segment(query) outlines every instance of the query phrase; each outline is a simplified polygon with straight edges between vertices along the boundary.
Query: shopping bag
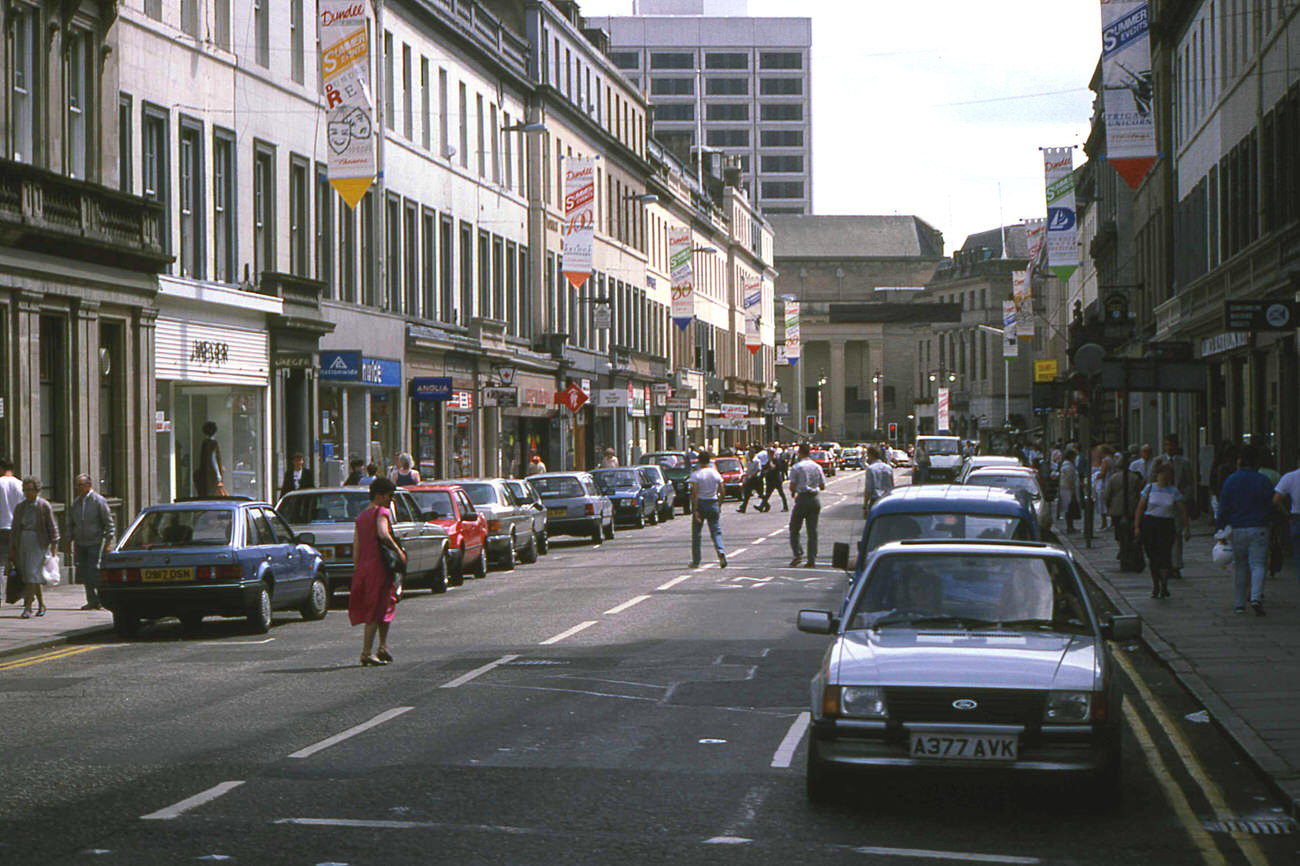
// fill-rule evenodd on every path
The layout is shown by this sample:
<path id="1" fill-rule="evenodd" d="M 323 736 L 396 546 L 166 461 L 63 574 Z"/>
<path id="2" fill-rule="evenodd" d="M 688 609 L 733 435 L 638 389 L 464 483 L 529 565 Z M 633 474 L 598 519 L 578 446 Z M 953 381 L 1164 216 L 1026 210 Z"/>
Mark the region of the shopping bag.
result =
<path id="1" fill-rule="evenodd" d="M 22 598 L 23 592 L 23 581 L 16 566 L 10 564 L 6 570 L 5 589 L 5 602 L 11 604 L 15 604 Z"/>
<path id="2" fill-rule="evenodd" d="M 61 581 L 61 574 L 59 562 L 57 556 L 51 554 L 46 556 L 42 568 L 42 574 L 45 586 L 58 586 Z"/>

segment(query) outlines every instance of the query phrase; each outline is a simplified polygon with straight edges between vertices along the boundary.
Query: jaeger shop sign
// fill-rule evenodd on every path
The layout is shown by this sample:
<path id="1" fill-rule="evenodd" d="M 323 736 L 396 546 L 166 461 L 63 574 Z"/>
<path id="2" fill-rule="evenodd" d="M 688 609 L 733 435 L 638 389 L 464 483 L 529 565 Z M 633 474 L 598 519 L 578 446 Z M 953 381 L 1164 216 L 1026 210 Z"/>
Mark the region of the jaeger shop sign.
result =
<path id="1" fill-rule="evenodd" d="M 268 335 L 263 331 L 191 322 L 160 316 L 157 321 L 155 336 L 156 375 L 160 379 L 186 381 L 203 381 L 236 384 L 267 385 L 270 364 Z"/>

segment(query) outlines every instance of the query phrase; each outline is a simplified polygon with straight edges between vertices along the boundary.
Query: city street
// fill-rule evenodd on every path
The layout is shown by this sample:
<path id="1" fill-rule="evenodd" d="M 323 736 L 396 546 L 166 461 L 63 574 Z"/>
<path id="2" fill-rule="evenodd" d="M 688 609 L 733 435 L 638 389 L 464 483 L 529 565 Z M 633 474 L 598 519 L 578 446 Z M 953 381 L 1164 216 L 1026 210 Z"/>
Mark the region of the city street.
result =
<path id="1" fill-rule="evenodd" d="M 176 621 L 160 622 L 127 643 L 105 633 L 0 663 L 0 722 L 7 733 L 0 801 L 0 862 L 136 864 L 202 861 L 299 864 L 457 863 L 680 863 L 929 862 L 1152 864 L 1295 862 L 1296 836 L 1231 835 L 1211 826 L 1214 817 L 1277 817 L 1271 793 L 1211 726 L 1183 723 L 1188 699 L 1165 669 L 1136 647 L 1121 648 L 1127 682 L 1124 800 L 1119 809 L 1093 811 L 1062 787 L 956 779 L 912 781 L 835 807 L 815 810 L 805 799 L 803 770 L 808 685 L 827 642 L 793 628 L 798 608 L 834 608 L 847 584 L 832 568 L 790 569 L 784 513 L 738 514 L 729 503 L 722 516 L 730 566 L 688 569 L 690 518 L 619 534 L 598 548 L 562 539 L 540 563 L 470 581 L 444 596 L 413 592 L 400 605 L 390 641 L 395 663 L 377 670 L 357 666 L 360 635 L 338 608 L 319 624 L 280 614 L 269 636 L 248 635 L 240 621 L 207 620 L 197 638 L 183 639 Z M 831 545 L 860 531 L 861 472 L 831 478 L 824 502 L 820 559 L 829 567 Z"/>

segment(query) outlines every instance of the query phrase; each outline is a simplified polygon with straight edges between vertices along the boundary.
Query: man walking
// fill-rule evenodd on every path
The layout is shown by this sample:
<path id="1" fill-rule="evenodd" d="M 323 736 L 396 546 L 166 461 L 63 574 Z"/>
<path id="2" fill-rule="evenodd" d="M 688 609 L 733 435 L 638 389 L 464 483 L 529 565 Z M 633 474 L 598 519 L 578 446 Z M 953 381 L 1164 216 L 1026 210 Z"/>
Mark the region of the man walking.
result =
<path id="1" fill-rule="evenodd" d="M 721 568 L 725 568 L 727 564 L 720 526 L 720 514 L 719 501 L 724 489 L 721 475 L 712 464 L 712 455 L 703 449 L 697 456 L 698 469 L 693 470 L 689 478 L 693 519 L 692 524 L 692 551 L 691 568 L 699 567 L 701 559 L 701 535 L 706 520 Z"/>
<path id="2" fill-rule="evenodd" d="M 1133 519 L 1143 486 L 1143 476 L 1140 469 L 1134 467 L 1140 465 L 1140 460 L 1126 460 L 1121 460 L 1121 465 L 1127 468 L 1112 473 L 1103 489 L 1103 503 L 1106 510 L 1112 517 L 1112 526 L 1119 550 L 1120 570 L 1127 572 L 1142 572 L 1145 566 L 1141 548 L 1133 539 Z"/>
<path id="3" fill-rule="evenodd" d="M 11 542 L 16 545 L 17 539 L 11 539 L 12 517 L 14 508 L 25 498 L 20 480 L 13 475 L 14 465 L 8 458 L 0 458 L 0 567 L 7 563 Z"/>
<path id="4" fill-rule="evenodd" d="M 764 474 L 763 461 L 757 448 L 753 446 L 749 452 L 749 456 L 743 486 L 744 499 L 738 511 L 743 514 L 747 509 L 751 496 L 757 494 L 761 500 L 763 493 L 762 489 Z"/>
<path id="5" fill-rule="evenodd" d="M 305 466 L 305 456 L 299 452 L 292 455 L 290 468 L 286 470 L 281 487 L 281 497 L 295 490 L 315 488 L 313 471 Z"/>
<path id="6" fill-rule="evenodd" d="M 75 479 L 74 486 L 76 496 L 69 510 L 69 529 L 73 548 L 76 579 L 85 586 L 86 603 L 81 610 L 100 610 L 101 606 L 98 594 L 100 583 L 100 557 L 112 544 L 115 534 L 115 525 L 113 516 L 105 498 L 93 489 L 91 477 L 83 473 Z"/>
<path id="7" fill-rule="evenodd" d="M 1126 464 L 1130 470 L 1137 473 L 1144 482 L 1149 483 L 1154 482 L 1154 476 L 1152 472 L 1154 460 L 1152 445 L 1143 443 L 1140 450 L 1140 456 L 1131 460 Z"/>
<path id="8" fill-rule="evenodd" d="M 765 512 L 770 510 L 770 498 L 774 492 L 779 495 L 782 503 L 782 512 L 789 511 L 788 501 L 783 486 L 786 475 L 786 465 L 783 452 L 779 453 L 775 446 L 768 448 L 763 477 L 766 489 L 762 501 L 760 510 Z"/>
<path id="9" fill-rule="evenodd" d="M 789 485 L 795 501 L 789 524 L 790 541 L 793 557 L 789 567 L 797 567 L 804 558 L 804 554 L 799 537 L 801 527 L 806 521 L 808 538 L 808 553 L 805 567 L 811 568 L 816 567 L 817 529 L 821 509 L 819 494 L 825 487 L 825 480 L 821 467 L 810 458 L 810 447 L 807 442 L 799 444 L 799 460 L 791 470 Z"/>
<path id="10" fill-rule="evenodd" d="M 892 468 L 883 461 L 880 448 L 874 444 L 867 447 L 868 464 L 864 478 L 863 519 L 866 520 L 874 503 L 892 490 L 894 481 Z"/>
<path id="11" fill-rule="evenodd" d="M 1294 562 L 1297 570 L 1297 575 L 1300 576 L 1300 467 L 1282 476 L 1275 487 L 1274 504 L 1282 513 L 1288 515 L 1290 540 Z"/>
<path id="12" fill-rule="evenodd" d="M 1152 461 L 1150 468 L 1151 475 L 1143 477 L 1150 481 L 1161 465 L 1167 463 L 1174 468 L 1174 485 L 1181 495 L 1189 520 L 1197 513 L 1191 463 L 1181 452 L 1177 435 L 1170 432 L 1163 440 L 1163 453 Z M 1184 545 L 1182 535 L 1176 533 L 1171 558 L 1171 563 L 1174 578 L 1181 578 Z"/>
<path id="13" fill-rule="evenodd" d="M 1237 470 L 1227 478 L 1219 495 L 1219 510 L 1215 521 L 1219 530 L 1230 527 L 1235 572 L 1234 589 L 1234 613 L 1244 613 L 1249 585 L 1249 601 L 1256 615 L 1263 616 L 1263 585 L 1267 569 L 1269 525 L 1274 488 L 1258 470 L 1259 452 L 1257 445 L 1247 444 L 1241 449 Z"/>

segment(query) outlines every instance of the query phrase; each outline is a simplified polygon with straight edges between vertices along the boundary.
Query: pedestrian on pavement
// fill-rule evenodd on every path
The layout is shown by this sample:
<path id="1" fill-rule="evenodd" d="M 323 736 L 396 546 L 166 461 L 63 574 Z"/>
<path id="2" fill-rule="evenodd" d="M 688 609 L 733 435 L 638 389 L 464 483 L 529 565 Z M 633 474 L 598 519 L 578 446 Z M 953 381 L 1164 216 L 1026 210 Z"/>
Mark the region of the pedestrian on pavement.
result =
<path id="1" fill-rule="evenodd" d="M 1219 495 L 1219 509 L 1216 518 L 1217 530 L 1231 527 L 1234 570 L 1234 613 L 1244 613 L 1249 585 L 1249 602 L 1256 615 L 1264 616 L 1263 588 L 1267 567 L 1269 528 L 1274 488 L 1258 470 L 1259 448 L 1247 443 L 1239 452 L 1238 469 L 1227 478 Z"/>
<path id="2" fill-rule="evenodd" d="M 889 464 L 883 461 L 879 447 L 871 444 L 867 449 L 867 458 L 868 462 L 864 476 L 863 519 L 867 519 L 870 510 L 873 504 L 893 489 L 893 471 Z"/>
<path id="3" fill-rule="evenodd" d="M 1289 534 L 1293 560 L 1297 570 L 1297 576 L 1300 577 L 1300 467 L 1282 476 L 1275 487 L 1274 504 L 1281 512 L 1289 517 Z"/>
<path id="4" fill-rule="evenodd" d="M 290 466 L 286 471 L 282 481 L 280 493 L 281 497 L 292 491 L 303 489 L 309 489 L 315 487 L 313 470 L 305 467 L 305 458 L 301 451 L 293 454 L 290 460 Z"/>
<path id="5" fill-rule="evenodd" d="M 55 555 L 60 536 L 51 504 L 40 495 L 41 481 L 34 477 L 26 477 L 22 481 L 24 498 L 14 509 L 12 527 L 17 536 L 9 551 L 9 560 L 15 563 L 24 585 L 22 618 L 27 619 L 33 615 L 32 606 L 34 600 L 39 605 L 35 616 L 43 616 L 46 610 L 42 588 L 46 581 L 43 573 L 46 557 Z"/>
<path id="6" fill-rule="evenodd" d="M 396 465 L 390 473 L 389 478 L 396 487 L 406 487 L 416 485 L 421 483 L 419 472 L 413 468 L 413 459 L 409 453 L 400 453 L 396 459 Z"/>
<path id="7" fill-rule="evenodd" d="M 366 464 L 364 473 L 357 482 L 358 486 L 369 488 L 379 476 L 379 467 L 377 463 L 373 462 Z"/>
<path id="8" fill-rule="evenodd" d="M 1072 534 L 1074 530 L 1073 522 L 1080 512 L 1079 479 L 1076 461 L 1077 457 L 1076 452 L 1072 449 L 1067 449 L 1062 462 L 1058 487 L 1057 510 L 1057 517 L 1065 521 L 1067 534 Z"/>
<path id="9" fill-rule="evenodd" d="M 600 464 L 600 468 L 616 468 L 620 466 L 619 461 L 613 448 L 609 447 L 605 449 L 604 454 Z"/>
<path id="10" fill-rule="evenodd" d="M 356 517 L 353 541 L 354 567 L 349 596 L 349 620 L 352 626 L 363 625 L 363 643 L 360 661 L 361 666 L 381 666 L 393 661 L 387 642 L 390 624 L 394 617 L 398 597 L 397 580 L 388 571 L 381 557 L 380 546 L 390 549 L 401 563 L 406 563 L 406 554 L 394 536 L 392 528 L 391 504 L 396 487 L 388 478 L 378 478 L 369 485 L 370 505 Z M 377 633 L 379 640 L 378 652 L 372 652 Z"/>
<path id="11" fill-rule="evenodd" d="M 1218 511 L 1218 498 L 1227 477 L 1236 471 L 1240 447 L 1226 439 L 1218 448 L 1210 476 L 1210 486 L 1211 506 L 1216 518 Z"/>
<path id="12" fill-rule="evenodd" d="M 917 444 L 915 448 L 914 457 L 916 484 L 928 484 L 930 468 L 930 459 L 925 448 L 924 444 Z"/>
<path id="13" fill-rule="evenodd" d="M 547 472 L 547 467 L 542 461 L 538 450 L 533 450 L 530 455 L 530 460 L 525 472 L 526 476 L 531 476 Z"/>
<path id="14" fill-rule="evenodd" d="M 225 470 L 222 462 L 219 444 L 215 438 L 219 428 L 214 421 L 206 421 L 201 428 L 205 438 L 201 444 L 198 464 L 193 477 L 196 493 L 199 498 L 227 497 L 228 493 L 224 483 Z"/>
<path id="15" fill-rule="evenodd" d="M 707 522 L 713 544 L 721 567 L 725 568 L 727 563 L 720 525 L 720 515 L 719 500 L 725 491 L 722 476 L 712 464 L 712 455 L 706 450 L 701 450 L 697 456 L 698 467 L 690 473 L 689 480 L 691 493 L 692 529 L 691 568 L 700 566 L 703 526 Z"/>
<path id="16" fill-rule="evenodd" d="M 1171 466 L 1163 465 L 1156 469 L 1156 480 L 1143 488 L 1134 517 L 1133 537 L 1141 542 L 1146 553 L 1152 576 L 1152 598 L 1169 598 L 1168 581 L 1172 573 L 1171 554 L 1174 536 L 1180 532 L 1190 539 L 1190 528 L 1180 492 L 1173 484 L 1174 472 Z"/>
<path id="17" fill-rule="evenodd" d="M 1107 515 L 1102 500 L 1105 483 L 1114 466 L 1113 449 L 1102 443 L 1093 449 L 1090 473 L 1091 486 L 1090 490 L 1095 510 L 1095 515 L 1101 529 L 1105 529 L 1107 525 Z"/>
<path id="18" fill-rule="evenodd" d="M 83 474 L 74 479 L 76 496 L 69 510 L 69 530 L 73 547 L 75 574 L 77 580 L 84 585 L 86 602 L 81 610 L 98 610 L 102 608 L 98 595 L 100 583 L 100 559 L 102 554 L 111 548 L 115 535 L 115 521 L 105 498 L 92 488 L 92 480 L 89 475 Z"/>
<path id="19" fill-rule="evenodd" d="M 1140 470 L 1134 468 L 1141 460 L 1130 460 L 1131 455 L 1125 455 L 1120 462 L 1126 468 L 1112 473 L 1103 492 L 1104 505 L 1108 513 L 1112 515 L 1112 525 L 1119 551 L 1118 555 L 1121 571 L 1141 572 L 1144 568 L 1143 559 L 1140 546 L 1135 543 L 1133 532 L 1133 515 L 1144 486 Z"/>
<path id="20" fill-rule="evenodd" d="M 1174 471 L 1174 485 L 1182 495 L 1184 507 L 1190 520 L 1196 518 L 1198 511 L 1194 478 L 1191 463 L 1183 454 L 1177 435 L 1171 432 L 1163 438 L 1162 454 L 1154 459 L 1152 466 L 1153 472 L 1161 465 L 1171 465 Z M 1171 555 L 1171 565 L 1173 569 L 1173 577 L 1180 578 L 1183 565 L 1184 544 L 1181 536 L 1176 536 Z"/>
<path id="21" fill-rule="evenodd" d="M 358 457 L 354 456 L 349 459 L 349 474 L 343 482 L 344 486 L 358 486 L 365 473 L 365 461 Z"/>
<path id="22" fill-rule="evenodd" d="M 782 503 L 782 511 L 786 513 L 789 509 L 788 502 L 783 486 L 786 475 L 786 463 L 783 452 L 779 452 L 775 445 L 767 449 L 767 459 L 763 474 L 763 481 L 765 488 L 760 510 L 765 512 L 770 510 L 770 498 L 774 492 L 779 495 Z"/>
<path id="23" fill-rule="evenodd" d="M 16 543 L 11 535 L 13 509 L 24 499 L 22 482 L 13 475 L 14 465 L 8 458 L 0 458 L 0 563 L 8 562 L 11 543 Z"/>
<path id="24" fill-rule="evenodd" d="M 1145 483 L 1154 480 L 1151 470 L 1155 459 L 1152 446 L 1148 444 L 1142 444 L 1140 451 L 1140 456 L 1130 461 L 1126 455 L 1123 462 L 1131 470 L 1137 473 Z"/>
<path id="25" fill-rule="evenodd" d="M 744 497 L 741 505 L 737 511 L 743 514 L 747 509 L 751 496 L 755 494 L 761 499 L 763 495 L 763 464 L 759 457 L 759 452 L 756 447 L 750 449 L 747 461 L 742 491 Z"/>
<path id="26" fill-rule="evenodd" d="M 815 568 L 818 540 L 817 530 L 821 508 L 819 494 L 825 487 L 825 479 L 822 469 L 811 457 L 809 443 L 802 443 L 799 447 L 799 460 L 791 470 L 789 485 L 795 501 L 789 524 L 790 543 L 793 556 L 789 567 L 797 567 L 804 558 L 804 554 L 799 537 L 801 526 L 806 523 L 808 538 L 808 551 L 805 567 Z"/>

